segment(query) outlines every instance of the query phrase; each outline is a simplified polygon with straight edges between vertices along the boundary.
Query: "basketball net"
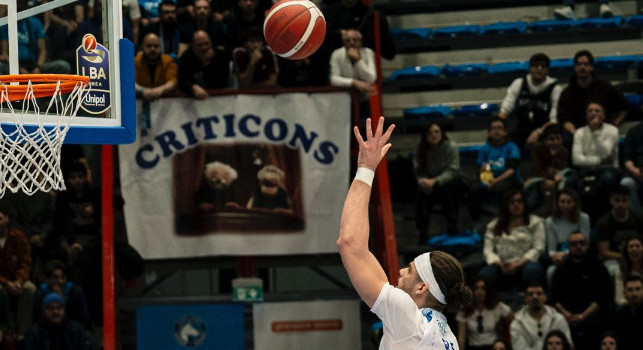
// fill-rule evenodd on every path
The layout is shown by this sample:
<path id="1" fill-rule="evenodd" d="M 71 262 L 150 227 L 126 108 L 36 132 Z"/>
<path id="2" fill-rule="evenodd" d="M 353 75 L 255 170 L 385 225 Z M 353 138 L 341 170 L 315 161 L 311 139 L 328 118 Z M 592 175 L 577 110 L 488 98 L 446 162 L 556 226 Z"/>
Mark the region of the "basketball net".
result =
<path id="1" fill-rule="evenodd" d="M 65 79 L 56 79 L 50 84 L 33 84 L 31 78 L 27 82 L 24 97 L 15 98 L 15 85 L 10 85 L 11 81 L 0 75 L 0 114 L 11 114 L 12 120 L 3 124 L 0 129 L 0 198 L 4 196 L 6 190 L 16 193 L 20 190 L 30 196 L 37 191 L 64 190 L 65 186 L 60 164 L 62 146 L 69 127 L 81 104 L 85 92 L 89 90 L 87 81 L 76 81 L 71 88 L 61 89 L 61 80 L 65 83 Z M 52 91 L 45 93 L 43 98 L 39 87 L 49 86 Z M 42 112 L 38 104 L 47 105 L 46 111 Z M 21 111 L 13 105 L 22 105 Z M 29 114 L 29 125 L 25 123 Z"/>

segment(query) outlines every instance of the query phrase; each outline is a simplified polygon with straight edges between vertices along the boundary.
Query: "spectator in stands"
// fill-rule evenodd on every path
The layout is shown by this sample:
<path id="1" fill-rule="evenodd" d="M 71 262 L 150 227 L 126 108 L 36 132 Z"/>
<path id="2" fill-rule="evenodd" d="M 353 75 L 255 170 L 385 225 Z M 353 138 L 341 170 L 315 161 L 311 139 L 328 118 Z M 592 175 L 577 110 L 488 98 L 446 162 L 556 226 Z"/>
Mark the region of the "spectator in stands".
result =
<path id="1" fill-rule="evenodd" d="M 601 334 L 600 341 L 600 350 L 618 350 L 618 344 L 617 335 L 612 331 L 611 330 L 607 330 Z"/>
<path id="2" fill-rule="evenodd" d="M 46 295 L 43 300 L 42 305 L 43 315 L 40 321 L 32 326 L 26 334 L 22 342 L 22 350 L 51 350 L 56 349 L 79 350 L 90 350 L 91 346 L 90 342 L 85 333 L 82 326 L 74 321 L 67 319 L 65 309 L 65 301 L 60 294 L 53 292 Z"/>
<path id="3" fill-rule="evenodd" d="M 377 77 L 373 50 L 362 46 L 362 35 L 358 30 L 352 29 L 346 29 L 342 34 L 343 47 L 337 49 L 332 52 L 330 60 L 330 81 L 332 86 L 349 87 L 353 87 L 363 93 L 362 100 L 367 99 L 368 95 L 373 94 L 377 92 L 374 83 Z"/>
<path id="4" fill-rule="evenodd" d="M 92 324 L 84 294 L 81 287 L 67 280 L 65 264 L 59 260 L 53 260 L 46 263 L 44 269 L 44 273 L 46 281 L 39 286 L 34 295 L 34 305 L 41 305 L 45 297 L 49 294 L 54 292 L 62 296 L 65 301 L 65 311 L 68 318 L 79 323 L 88 331 L 92 331 Z M 42 310 L 38 308 L 34 308 L 34 319 L 39 320 L 42 314 Z"/>
<path id="5" fill-rule="evenodd" d="M 28 195 L 21 191 L 14 193 L 7 191 L 1 201 L 8 203 L 6 204 L 12 208 L 13 217 L 11 221 L 13 226 L 23 232 L 31 244 L 31 251 L 33 271 L 34 278 L 39 282 L 42 278 L 42 264 L 50 258 L 55 252 L 55 247 L 50 245 L 49 235 L 52 231 L 55 211 L 55 199 L 53 193 L 39 191 L 31 195 Z"/>
<path id="6" fill-rule="evenodd" d="M 52 73 L 59 74 L 69 74 L 71 71 L 71 65 L 66 61 L 59 59 L 51 61 L 47 61 L 46 37 L 42 23 L 37 16 L 31 16 L 17 22 L 18 37 L 18 53 L 20 74 Z M 8 74 L 9 70 L 8 59 L 9 59 L 8 36 L 8 27 L 3 25 L 0 29 L 0 74 Z M 28 7 L 27 1 L 17 1 L 16 4 L 18 12 L 26 10 Z"/>
<path id="7" fill-rule="evenodd" d="M 150 32 L 155 33 L 159 36 L 161 43 L 161 52 L 168 55 L 176 60 L 183 52 L 189 48 L 189 37 L 187 42 L 181 45 L 181 32 L 178 25 L 177 18 L 177 10 L 176 5 L 173 0 L 165 0 L 159 4 L 159 11 L 160 19 L 158 23 L 152 23 L 143 29 L 143 39 L 145 35 Z"/>
<path id="8" fill-rule="evenodd" d="M 173 59 L 168 55 L 161 52 L 161 39 L 154 33 L 147 33 L 142 40 L 142 51 L 136 55 L 135 60 L 136 89 L 145 100 L 152 101 L 157 99 L 163 95 L 174 90 L 178 84 L 177 73 L 177 65 Z"/>
<path id="9" fill-rule="evenodd" d="M 588 240 L 590 236 L 590 220 L 588 215 L 581 211 L 581 202 L 575 190 L 568 188 L 564 188 L 557 193 L 554 209 L 552 215 L 546 218 L 545 225 L 547 248 L 548 255 L 552 263 L 547 270 L 547 286 L 551 288 L 552 279 L 557 266 L 562 265 L 568 254 L 567 240 L 571 233 L 578 232 L 583 233 Z"/>
<path id="10" fill-rule="evenodd" d="M 514 187 L 520 187 L 521 181 L 519 171 L 520 150 L 515 144 L 507 139 L 507 127 L 506 120 L 496 117 L 489 121 L 487 133 L 487 142 L 483 145 L 478 154 L 477 160 L 477 164 L 480 170 L 480 181 L 476 180 L 470 188 L 469 193 L 470 197 L 468 202 L 470 215 L 475 219 L 479 218 L 481 209 L 482 195 L 485 194 L 494 193 L 496 197 L 502 199 L 505 192 Z"/>
<path id="11" fill-rule="evenodd" d="M 564 7 L 558 8 L 554 10 L 554 14 L 557 18 L 562 19 L 568 19 L 572 20 L 576 19 L 574 11 L 575 4 L 575 0 L 563 0 Z M 605 18 L 612 17 L 613 13 L 609 5 L 610 0 L 599 0 L 600 8 L 599 12 L 601 17 Z"/>
<path id="12" fill-rule="evenodd" d="M 138 0 L 139 6 L 140 6 L 141 18 L 140 24 L 144 27 L 154 23 L 158 23 L 160 21 L 159 10 L 160 4 L 163 0 Z"/>
<path id="13" fill-rule="evenodd" d="M 538 53 L 531 56 L 529 73 L 525 77 L 516 79 L 509 87 L 501 106 L 499 116 L 504 119 L 513 115 L 517 120 L 517 125 L 510 138 L 518 145 L 521 150 L 530 149 L 535 145 L 539 137 L 550 122 L 556 122 L 558 101 L 562 88 L 557 84 L 557 80 L 548 76 L 550 61 L 549 57 L 543 53 Z"/>
<path id="14" fill-rule="evenodd" d="M 630 203 L 630 190 L 623 186 L 617 186 L 612 193 L 609 201 L 612 207 L 611 211 L 602 216 L 597 222 L 595 230 L 598 243 L 598 248 L 599 256 L 604 262 L 611 276 L 615 276 L 619 266 L 618 262 L 622 257 L 620 251 L 628 238 L 643 235 L 643 213 L 629 209 Z"/>
<path id="15" fill-rule="evenodd" d="M 238 41 L 229 38 L 231 35 L 236 37 L 237 33 L 231 34 L 221 22 L 217 22 L 213 20 L 210 4 L 209 0 L 196 0 L 194 3 L 194 17 L 190 24 L 184 25 L 181 29 L 179 50 L 178 52 L 179 58 L 186 51 L 195 31 L 200 30 L 205 31 L 208 35 L 213 46 L 218 49 L 226 52 L 228 57 Z"/>
<path id="16" fill-rule="evenodd" d="M 16 334 L 21 335 L 31 326 L 33 318 L 33 296 L 36 289 L 35 285 L 29 280 L 32 266 L 30 247 L 29 241 L 23 232 L 16 228 L 10 227 L 11 208 L 3 202 L 0 206 L 0 244 L 0 285 L 8 292 L 11 304 L 16 303 Z"/>
<path id="17" fill-rule="evenodd" d="M 494 289 L 488 284 L 484 278 L 476 277 L 471 283 L 473 295 L 473 303 L 465 306 L 462 310 L 457 313 L 456 318 L 458 322 L 458 345 L 461 350 L 470 349 L 491 349 L 495 339 L 497 339 L 507 331 L 514 315 L 510 308 L 504 303 L 497 300 Z"/>
<path id="18" fill-rule="evenodd" d="M 604 108 L 604 115 L 613 125 L 618 126 L 623 122 L 628 113 L 629 107 L 628 103 L 623 94 L 606 81 L 599 79 L 594 72 L 594 59 L 591 53 L 586 50 L 581 50 L 576 53 L 574 57 L 574 73 L 569 80 L 569 84 L 562 92 L 559 100 L 557 117 L 559 122 L 568 133 L 573 134 L 576 129 L 586 124 L 586 108 L 589 101 L 598 101 Z"/>
<path id="19" fill-rule="evenodd" d="M 554 204 L 554 195 L 557 187 L 566 182 L 566 179 L 578 178 L 577 172 L 569 167 L 570 153 L 564 146 L 562 140 L 562 132 L 559 125 L 551 122 L 545 126 L 540 140 L 536 145 L 532 155 L 533 160 L 530 177 L 525 183 L 525 190 L 529 208 L 534 209 L 540 204 L 544 202 L 548 213 Z"/>
<path id="20" fill-rule="evenodd" d="M 492 345 L 491 350 L 512 350 L 511 343 L 507 341 L 500 339 L 496 339 Z"/>
<path id="21" fill-rule="evenodd" d="M 207 32 L 202 30 L 198 30 L 193 34 L 191 47 L 181 58 L 179 64 L 179 88 L 184 92 L 201 100 L 207 98 L 208 94 L 206 90 L 224 88 L 228 86 L 229 68 L 227 56 L 223 50 L 213 47 Z"/>
<path id="22" fill-rule="evenodd" d="M 73 47 L 75 37 L 78 25 L 84 21 L 85 17 L 85 6 L 81 3 L 78 2 L 61 6 L 45 12 L 43 18 L 43 24 L 47 39 L 49 40 L 49 49 L 48 53 L 51 58 L 63 59 L 71 64 L 75 63 L 75 53 L 76 47 Z"/>
<path id="23" fill-rule="evenodd" d="M 621 172 L 619 168 L 618 159 L 619 131 L 615 126 L 604 122 L 605 116 L 605 109 L 599 101 L 590 101 L 586 108 L 586 125 L 575 130 L 572 151 L 572 164 L 579 168 L 581 181 L 579 187 L 585 208 L 592 219 L 596 219 L 608 210 L 607 201 L 612 189 L 620 182 Z"/>
<path id="24" fill-rule="evenodd" d="M 132 41 L 136 46 L 139 44 L 140 34 L 140 28 L 148 25 L 151 23 L 158 23 L 158 1 L 141 0 L 141 7 L 139 7 L 139 2 L 136 0 L 122 0 L 122 20 L 124 36 Z M 102 0 L 87 0 L 87 5 L 89 17 L 100 16 L 98 12 L 103 11 L 101 5 Z M 145 22 L 143 22 L 141 11 L 141 8 L 149 8 L 151 11 L 143 11 L 148 17 L 153 12 L 155 13 L 153 18 L 149 17 L 145 18 Z"/>
<path id="25" fill-rule="evenodd" d="M 643 239 L 640 235 L 636 237 L 631 237 L 624 242 L 621 253 L 621 257 L 619 263 L 619 268 L 616 273 L 614 280 L 615 287 L 614 291 L 615 303 L 619 306 L 625 305 L 627 301 L 624 294 L 623 287 L 623 283 L 625 278 L 634 273 L 641 275 L 643 275 Z"/>
<path id="26" fill-rule="evenodd" d="M 295 60 L 286 59 L 278 56 L 277 61 L 279 69 L 278 76 L 278 85 L 285 87 L 301 87 L 314 85 L 310 78 L 314 74 L 313 71 L 314 67 L 310 58 Z"/>
<path id="27" fill-rule="evenodd" d="M 451 234 L 457 234 L 457 225 L 459 202 L 456 197 L 456 193 L 461 180 L 459 155 L 457 145 L 448 138 L 441 126 L 435 123 L 430 123 L 421 135 L 417 146 L 415 170 L 418 184 L 418 189 L 416 197 L 416 226 L 419 231 L 419 244 L 426 244 L 432 207 L 435 202 L 441 203 L 447 221 L 447 232 Z"/>
<path id="28" fill-rule="evenodd" d="M 486 277 L 494 287 L 501 281 L 505 283 L 516 283 L 515 278 L 520 278 L 524 286 L 533 281 L 542 283 L 543 275 L 543 269 L 538 260 L 540 256 L 544 251 L 545 243 L 545 231 L 542 218 L 529 214 L 525 207 L 525 198 L 523 192 L 519 189 L 513 189 L 506 194 L 500 208 L 499 217 L 493 219 L 487 226 L 484 241 L 483 253 L 487 265 L 478 272 L 479 276 Z"/>
<path id="29" fill-rule="evenodd" d="M 632 209 L 641 209 L 641 199 L 643 199 L 643 186 L 640 185 L 643 181 L 643 123 L 639 122 L 637 125 L 628 130 L 625 139 L 623 150 L 623 159 L 625 168 L 628 175 L 622 178 L 621 183 L 630 189 L 632 194 L 631 193 Z"/>
<path id="30" fill-rule="evenodd" d="M 551 296 L 552 302 L 556 308 L 565 318 L 570 326 L 573 341 L 578 349 L 588 349 L 598 342 L 598 334 L 604 325 L 604 321 L 608 315 L 606 308 L 610 300 L 610 286 L 611 280 L 605 267 L 595 256 L 588 254 L 589 240 L 585 234 L 580 232 L 574 232 L 566 239 L 569 250 L 568 258 L 555 270 L 551 287 Z"/>
<path id="31" fill-rule="evenodd" d="M 643 328 L 643 309 L 641 306 L 643 302 L 643 276 L 636 274 L 632 274 L 624 280 L 624 291 L 627 304 L 617 311 L 614 317 L 613 326 L 619 338 L 619 350 L 633 350 L 640 349 L 640 339 Z"/>
<path id="32" fill-rule="evenodd" d="M 265 15 L 263 7 L 260 5 L 259 0 L 237 0 L 233 9 L 233 15 L 227 17 L 224 22 L 229 29 L 230 39 L 235 39 L 230 43 L 236 47 L 242 46 L 245 41 L 245 35 L 252 27 L 263 28 L 263 26 Z"/>
<path id="33" fill-rule="evenodd" d="M 247 88 L 270 87 L 276 86 L 277 82 L 277 74 L 278 70 L 276 57 L 272 51 L 265 46 L 262 33 L 260 27 L 249 27 L 246 33 L 243 46 L 236 48 L 233 52 L 233 59 L 234 69 L 238 82 L 239 88 Z"/>
<path id="34" fill-rule="evenodd" d="M 554 330 L 558 330 L 562 332 L 570 343 L 572 342 L 569 326 L 565 318 L 552 307 L 545 304 L 547 298 L 542 284 L 532 283 L 526 287 L 525 300 L 525 305 L 516 314 L 514 319 L 511 324 L 510 329 L 511 339 L 513 348 L 517 350 L 539 350 L 543 349 L 545 335 Z"/>
<path id="35" fill-rule="evenodd" d="M 566 336 L 562 331 L 558 330 L 553 330 L 546 334 L 545 340 L 543 344 L 543 350 L 573 350 L 573 348 Z"/>

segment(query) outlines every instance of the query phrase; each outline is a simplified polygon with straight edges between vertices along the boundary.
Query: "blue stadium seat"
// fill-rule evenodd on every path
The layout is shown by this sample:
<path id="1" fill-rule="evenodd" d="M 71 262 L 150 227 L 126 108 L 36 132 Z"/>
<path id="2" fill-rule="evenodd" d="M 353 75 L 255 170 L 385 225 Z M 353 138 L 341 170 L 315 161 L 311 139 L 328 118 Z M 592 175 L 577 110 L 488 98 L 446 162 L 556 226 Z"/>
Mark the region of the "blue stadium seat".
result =
<path id="1" fill-rule="evenodd" d="M 640 109 L 643 104 L 643 95 L 639 94 L 625 94 L 626 99 L 628 100 L 629 104 L 632 109 L 636 110 Z"/>
<path id="2" fill-rule="evenodd" d="M 454 65 L 445 64 L 442 71 L 446 76 L 451 77 L 459 77 L 466 76 L 479 75 L 488 71 L 488 64 L 484 63 L 467 63 Z"/>
<path id="3" fill-rule="evenodd" d="M 480 30 L 480 34 L 484 35 L 485 34 L 501 34 L 520 33 L 524 33 L 527 28 L 527 23 L 519 21 L 515 22 L 500 22 L 481 26 Z"/>
<path id="4" fill-rule="evenodd" d="M 626 23 L 627 24 L 635 26 L 643 26 L 643 15 L 636 15 L 628 17 L 627 17 L 625 21 Z"/>
<path id="5" fill-rule="evenodd" d="M 586 18 L 580 19 L 576 21 L 576 25 L 583 28 L 613 28 L 621 26 L 623 20 L 622 16 L 607 17 L 609 18 L 598 17 Z"/>
<path id="6" fill-rule="evenodd" d="M 542 32 L 550 32 L 567 30 L 575 26 L 575 21 L 571 20 L 566 20 L 550 19 L 552 20 L 535 21 L 528 24 L 528 28 L 533 31 Z"/>
<path id="7" fill-rule="evenodd" d="M 499 107 L 498 104 L 494 104 L 482 103 L 484 104 L 467 105 L 456 108 L 453 113 L 455 118 L 480 117 L 488 117 L 493 115 L 499 111 Z"/>
<path id="8" fill-rule="evenodd" d="M 480 25 L 458 25 L 457 26 L 453 26 L 434 29 L 433 34 L 434 37 L 454 37 L 469 36 L 476 35 L 480 33 Z"/>
<path id="9" fill-rule="evenodd" d="M 637 56 L 629 55 L 617 55 L 613 56 L 605 56 L 596 58 L 594 64 L 595 68 L 615 70 L 616 69 L 625 69 L 631 65 L 638 62 Z"/>
<path id="10" fill-rule="evenodd" d="M 574 66 L 574 62 L 573 58 L 564 58 L 562 59 L 555 59 L 551 60 L 550 65 L 550 70 L 551 72 L 558 71 L 558 72 L 563 71 L 572 71 Z"/>
<path id="11" fill-rule="evenodd" d="M 436 66 L 429 65 L 425 66 L 408 67 L 400 70 L 393 71 L 389 77 L 389 80 L 397 80 L 414 79 L 429 78 L 438 77 L 441 72 L 441 68 Z"/>
<path id="12" fill-rule="evenodd" d="M 391 29 L 390 32 L 392 36 L 395 40 L 412 39 L 423 39 L 430 38 L 431 34 L 432 34 L 433 30 L 429 28 L 412 28 L 408 29 Z"/>
<path id="13" fill-rule="evenodd" d="M 507 62 L 490 65 L 488 68 L 488 73 L 491 74 L 514 73 L 525 73 L 529 71 L 529 63 L 527 60 L 522 62 Z"/>
<path id="14" fill-rule="evenodd" d="M 406 121 L 410 121 L 413 120 L 417 121 L 422 120 L 422 121 L 438 119 L 447 118 L 452 114 L 453 110 L 450 106 L 436 105 L 433 106 L 425 106 L 421 107 L 409 108 L 403 110 L 403 116 Z"/>

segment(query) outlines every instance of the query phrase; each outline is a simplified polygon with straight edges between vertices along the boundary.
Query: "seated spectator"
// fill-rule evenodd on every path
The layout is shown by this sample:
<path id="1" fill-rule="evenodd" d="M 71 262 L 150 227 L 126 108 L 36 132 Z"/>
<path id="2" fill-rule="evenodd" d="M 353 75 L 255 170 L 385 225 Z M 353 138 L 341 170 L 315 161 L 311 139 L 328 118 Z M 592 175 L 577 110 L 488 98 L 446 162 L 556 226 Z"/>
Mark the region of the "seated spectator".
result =
<path id="1" fill-rule="evenodd" d="M 244 42 L 242 47 L 237 47 L 233 52 L 233 59 L 234 69 L 238 82 L 239 88 L 247 88 L 270 87 L 276 86 L 277 80 L 277 61 L 273 52 L 265 46 L 262 32 L 259 27 L 250 27 L 246 34 Z"/>
<path id="2" fill-rule="evenodd" d="M 580 232 L 575 232 L 569 235 L 567 242 L 569 253 L 566 259 L 555 271 L 551 287 L 551 299 L 556 308 L 566 319 L 570 327 L 573 341 L 578 349 L 588 349 L 598 342 L 598 335 L 604 324 L 603 320 L 608 316 L 607 309 L 610 299 L 610 286 L 611 280 L 605 267 L 595 256 L 588 254 L 589 244 L 588 236 Z"/>
<path id="3" fill-rule="evenodd" d="M 546 218 L 545 224 L 547 252 L 552 264 L 547 268 L 547 286 L 551 289 L 551 283 L 556 267 L 561 265 L 564 261 L 568 253 L 567 241 L 570 234 L 574 232 L 581 232 L 588 240 L 590 236 L 590 220 L 588 215 L 581 211 L 581 204 L 578 195 L 573 189 L 566 188 L 558 192 L 554 209 L 552 215 Z"/>
<path id="4" fill-rule="evenodd" d="M 514 80 L 507 90 L 507 94 L 502 102 L 499 116 L 504 119 L 514 116 L 517 120 L 517 125 L 511 134 L 511 138 L 521 150 L 530 149 L 536 144 L 539 136 L 549 124 L 549 122 L 557 122 L 557 109 L 558 101 L 562 88 L 557 84 L 557 80 L 548 76 L 550 61 L 549 57 L 542 53 L 531 55 L 529 73 L 525 77 Z"/>
<path id="5" fill-rule="evenodd" d="M 217 48 L 213 48 L 208 34 L 202 30 L 198 30 L 193 34 L 191 47 L 181 58 L 179 64 L 179 88 L 184 92 L 201 100 L 207 98 L 208 94 L 206 90 L 224 88 L 228 86 L 229 69 L 228 62 L 229 61 L 224 51 Z"/>
<path id="6" fill-rule="evenodd" d="M 46 295 L 43 300 L 42 305 L 43 314 L 41 320 L 30 328 L 23 339 L 21 349 L 26 350 L 42 350 L 55 349 L 78 350 L 87 350 L 91 349 L 91 344 L 85 333 L 82 326 L 74 321 L 67 319 L 65 309 L 65 301 L 62 296 L 53 292 Z"/>
<path id="7" fill-rule="evenodd" d="M 78 25 L 84 21 L 85 17 L 85 8 L 83 4 L 77 2 L 61 6 L 45 12 L 43 18 L 43 24 L 47 39 L 49 40 L 48 51 L 49 57 L 55 57 L 66 61 L 73 65 L 76 61 L 75 54 L 76 47 L 73 47 L 75 37 Z"/>
<path id="8" fill-rule="evenodd" d="M 614 316 L 613 326 L 618 337 L 620 338 L 618 344 L 620 350 L 633 350 L 640 349 L 640 338 L 643 327 L 643 309 L 641 306 L 643 302 L 643 276 L 636 274 L 632 274 L 625 279 L 624 284 L 624 292 L 627 304 L 619 309 Z"/>
<path id="9" fill-rule="evenodd" d="M 210 2 L 206 0 L 196 0 L 194 3 L 194 15 L 192 21 L 188 24 L 181 27 L 180 42 L 177 56 L 181 57 L 188 48 L 194 33 L 198 30 L 205 31 L 208 35 L 213 46 L 218 49 L 225 51 L 228 57 L 237 43 L 236 39 L 237 33 L 232 33 L 220 22 L 214 21 L 212 15 Z M 235 37 L 234 41 L 231 37 Z"/>
<path id="10" fill-rule="evenodd" d="M 559 122 L 568 133 L 573 134 L 577 128 L 583 126 L 586 122 L 586 107 L 590 101 L 599 101 L 604 108 L 604 117 L 615 126 L 619 126 L 624 120 L 628 113 L 629 105 L 622 92 L 613 87 L 609 82 L 599 79 L 594 72 L 594 59 L 592 54 L 586 50 L 581 50 L 576 53 L 574 57 L 574 74 L 570 77 L 569 84 L 562 92 L 559 100 L 557 116 Z"/>
<path id="11" fill-rule="evenodd" d="M 525 300 L 526 305 L 516 312 L 515 317 L 510 326 L 510 330 L 512 345 L 513 349 L 530 350 L 539 350 L 543 349 L 545 336 L 553 330 L 560 330 L 571 344 L 572 341 L 569 326 L 563 316 L 552 307 L 545 304 L 547 298 L 542 284 L 532 283 L 526 287 Z"/>
<path id="12" fill-rule="evenodd" d="M 643 235 L 643 212 L 629 210 L 630 200 L 630 190 L 623 186 L 617 186 L 613 191 L 610 197 L 611 211 L 605 214 L 597 221 L 595 229 L 596 233 L 599 256 L 604 262 L 611 276 L 614 277 L 619 267 L 618 261 L 622 258 L 621 252 L 622 246 L 628 238 Z"/>
<path id="13" fill-rule="evenodd" d="M 545 232 L 542 218 L 529 214 L 525 207 L 524 195 L 520 189 L 509 190 L 501 204 L 499 217 L 493 219 L 487 226 L 484 241 L 483 253 L 487 265 L 478 272 L 479 276 L 486 277 L 495 288 L 501 280 L 504 284 L 515 282 L 516 277 L 521 278 L 523 285 L 536 281 L 542 283 L 543 275 L 543 269 L 538 260 L 540 256 L 544 251 L 545 241 Z"/>
<path id="14" fill-rule="evenodd" d="M 562 19 L 571 19 L 569 20 L 577 19 L 574 12 L 575 0 L 563 0 L 564 6 L 560 8 L 554 9 L 554 14 L 557 18 Z M 609 5 L 610 0 L 599 0 L 600 8 L 600 16 L 605 18 L 610 17 L 614 14 L 613 13 Z"/>
<path id="15" fill-rule="evenodd" d="M 641 186 L 643 179 L 643 123 L 640 121 L 637 125 L 628 130 L 625 139 L 623 150 L 623 160 L 627 175 L 621 179 L 621 184 L 627 186 L 632 192 L 631 196 L 632 206 L 633 209 L 641 209 L 641 204 L 640 200 L 643 199 L 643 186 Z"/>
<path id="16" fill-rule="evenodd" d="M 607 330 L 601 334 L 600 340 L 600 350 L 618 350 L 618 343 L 617 336 L 613 331 L 609 330 Z"/>
<path id="17" fill-rule="evenodd" d="M 223 21 L 230 30 L 228 32 L 230 35 L 230 39 L 235 39 L 231 43 L 236 47 L 243 46 L 245 39 L 245 33 L 254 27 L 259 28 L 263 28 L 265 16 L 264 10 L 260 5 L 258 0 L 238 0 L 233 2 L 232 15 L 230 15 Z"/>
<path id="18" fill-rule="evenodd" d="M 570 153 L 564 146 L 562 140 L 562 132 L 559 125 L 554 123 L 549 123 L 544 127 L 541 140 L 535 145 L 535 149 L 532 153 L 533 164 L 531 170 L 530 178 L 525 183 L 525 190 L 527 197 L 529 208 L 532 209 L 536 208 L 539 204 L 544 202 L 548 213 L 554 203 L 554 195 L 559 185 L 567 183 L 566 179 L 570 179 L 577 178 L 577 173 L 573 169 L 569 168 Z"/>
<path id="19" fill-rule="evenodd" d="M 459 153 L 456 144 L 448 138 L 441 126 L 435 123 L 431 123 L 425 128 L 425 132 L 420 135 L 420 140 L 417 146 L 415 167 L 418 186 L 416 198 L 416 226 L 419 231 L 419 244 L 426 244 L 427 239 L 432 207 L 435 202 L 441 203 L 447 222 L 447 232 L 451 234 L 457 233 L 457 225 L 459 202 L 455 194 L 461 181 Z"/>
<path id="20" fill-rule="evenodd" d="M 330 60 L 330 81 L 332 86 L 349 87 L 353 87 L 363 93 L 362 100 L 366 99 L 369 95 L 377 92 L 376 87 L 374 83 L 377 77 L 373 50 L 362 46 L 362 35 L 358 30 L 352 29 L 348 29 L 342 32 L 343 47 L 337 49 L 332 52 Z"/>
<path id="21" fill-rule="evenodd" d="M 39 286 L 34 295 L 34 305 L 42 305 L 44 298 L 49 294 L 54 292 L 62 296 L 65 301 L 65 311 L 68 318 L 82 325 L 86 331 L 92 331 L 92 325 L 91 320 L 83 291 L 81 287 L 67 280 L 65 264 L 59 260 L 53 260 L 46 263 L 44 269 L 44 273 L 46 280 Z M 40 320 L 42 313 L 41 308 L 34 308 L 34 320 Z"/>
<path id="22" fill-rule="evenodd" d="M 492 345 L 491 350 L 512 350 L 511 343 L 507 341 L 500 339 L 496 339 Z"/>
<path id="23" fill-rule="evenodd" d="M 135 58 L 135 65 L 136 89 L 145 100 L 152 101 L 157 99 L 163 95 L 174 90 L 178 84 L 177 73 L 177 65 L 173 59 L 168 55 L 161 52 L 161 42 L 158 36 L 154 33 L 147 33 L 142 40 L 142 51 L 137 54 Z"/>
<path id="24" fill-rule="evenodd" d="M 502 199 L 505 192 L 512 188 L 520 187 L 521 182 L 519 168 L 520 152 L 516 144 L 507 139 L 507 134 L 506 121 L 501 118 L 497 117 L 491 119 L 488 125 L 487 136 L 487 142 L 483 145 L 478 154 L 477 160 L 477 164 L 480 170 L 480 180 L 475 180 L 473 184 L 470 188 L 469 209 L 471 216 L 475 219 L 479 218 L 481 209 L 482 195 L 494 194 L 497 199 Z"/>
<path id="25" fill-rule="evenodd" d="M 573 350 L 573 348 L 566 336 L 562 331 L 558 330 L 553 330 L 546 334 L 545 340 L 543 346 L 542 350 Z"/>
<path id="26" fill-rule="evenodd" d="M 616 305 L 621 306 L 625 305 L 627 301 L 624 294 L 623 287 L 623 283 L 625 278 L 634 273 L 641 275 L 643 275 L 643 238 L 638 236 L 636 237 L 631 237 L 624 242 L 621 253 L 621 257 L 619 263 L 619 268 L 617 271 L 614 279 L 615 287 L 614 293 Z"/>
<path id="27" fill-rule="evenodd" d="M 605 116 L 605 111 L 601 103 L 593 101 L 588 103 L 586 110 L 587 124 L 575 130 L 572 151 L 572 164 L 580 169 L 580 179 L 579 188 L 582 200 L 590 217 L 594 219 L 599 217 L 608 210 L 606 203 L 613 188 L 619 184 L 621 175 L 618 163 L 618 155 L 619 133 L 617 127 L 604 122 Z"/>
<path id="28" fill-rule="evenodd" d="M 138 0 L 139 6 L 140 6 L 141 18 L 140 23 L 143 28 L 151 24 L 158 23 L 160 20 L 159 11 L 159 7 L 162 0 Z"/>
<path id="29" fill-rule="evenodd" d="M 187 42 L 181 45 L 181 33 L 177 21 L 177 10 L 176 5 L 173 0 L 163 0 L 159 6 L 160 21 L 157 23 L 152 23 L 143 29 L 143 39 L 146 34 L 151 32 L 156 34 L 159 36 L 161 47 L 161 52 L 168 55 L 174 59 L 177 60 L 182 53 L 189 48 L 189 42 L 190 38 L 187 39 Z"/>
<path id="30" fill-rule="evenodd" d="M 46 37 L 42 23 L 36 16 L 31 16 L 17 22 L 18 38 L 18 48 L 19 68 L 20 74 L 35 74 L 42 73 L 69 74 L 71 71 L 71 65 L 66 61 L 58 59 L 51 61 L 47 61 L 47 57 Z M 8 59 L 9 59 L 8 44 L 8 27 L 3 25 L 0 29 L 0 74 L 8 74 L 9 70 Z M 29 4 L 25 1 L 17 1 L 16 4 L 18 12 L 26 10 Z"/>
<path id="31" fill-rule="evenodd" d="M 514 315 L 510 308 L 504 303 L 497 300 L 495 292 L 482 277 L 475 277 L 471 283 L 473 294 L 473 303 L 469 305 L 465 306 L 463 310 L 457 313 L 456 318 L 458 322 L 458 345 L 461 350 L 469 349 L 473 350 L 478 349 L 491 349 L 495 339 L 498 339 L 503 333 L 507 331 Z"/>

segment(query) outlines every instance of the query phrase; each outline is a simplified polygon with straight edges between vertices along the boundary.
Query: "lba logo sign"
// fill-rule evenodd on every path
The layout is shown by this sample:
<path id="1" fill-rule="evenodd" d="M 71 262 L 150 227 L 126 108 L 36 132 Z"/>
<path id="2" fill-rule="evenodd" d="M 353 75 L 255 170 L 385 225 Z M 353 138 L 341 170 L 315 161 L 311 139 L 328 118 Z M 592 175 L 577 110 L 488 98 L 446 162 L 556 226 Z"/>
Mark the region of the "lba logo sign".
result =
<path id="1" fill-rule="evenodd" d="M 111 107 L 109 71 L 110 71 L 109 54 L 108 50 L 101 44 L 97 42 L 96 38 L 91 34 L 85 34 L 82 41 L 82 45 L 76 49 L 77 75 L 88 76 L 90 79 L 90 87 L 89 92 L 85 94 L 81 106 L 82 109 L 91 114 L 100 114 L 105 112 Z"/>

